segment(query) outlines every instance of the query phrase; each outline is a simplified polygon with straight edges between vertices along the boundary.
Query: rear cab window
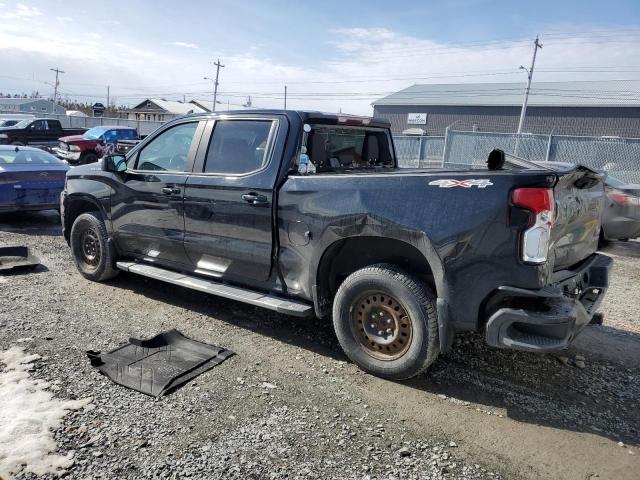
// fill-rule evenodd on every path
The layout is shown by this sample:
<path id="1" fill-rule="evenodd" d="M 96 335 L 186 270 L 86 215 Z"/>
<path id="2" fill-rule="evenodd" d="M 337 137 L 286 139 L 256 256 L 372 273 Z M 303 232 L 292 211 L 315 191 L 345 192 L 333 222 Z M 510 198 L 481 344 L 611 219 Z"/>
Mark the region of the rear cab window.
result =
<path id="1" fill-rule="evenodd" d="M 382 169 L 395 167 L 390 135 L 386 129 L 371 127 L 311 124 L 311 128 L 306 137 L 306 152 L 317 173 L 323 173 Z"/>

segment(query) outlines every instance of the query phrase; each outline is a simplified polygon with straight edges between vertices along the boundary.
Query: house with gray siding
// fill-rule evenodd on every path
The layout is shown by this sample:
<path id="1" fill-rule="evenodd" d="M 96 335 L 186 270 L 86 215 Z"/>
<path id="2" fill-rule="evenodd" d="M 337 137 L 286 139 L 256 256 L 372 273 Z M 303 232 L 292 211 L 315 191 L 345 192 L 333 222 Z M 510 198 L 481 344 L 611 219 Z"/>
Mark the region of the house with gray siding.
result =
<path id="1" fill-rule="evenodd" d="M 141 102 L 129 110 L 125 110 L 120 114 L 125 118 L 132 120 L 163 121 L 167 121 L 176 117 L 192 113 L 201 113 L 209 111 L 207 108 L 195 101 L 187 102 L 174 101 L 170 100 L 149 98 Z"/>
<path id="2" fill-rule="evenodd" d="M 66 111 L 65 108 L 59 105 L 55 105 L 52 101 L 40 98 L 0 98 L 0 114 L 26 114 L 39 115 L 41 116 L 54 113 L 64 115 Z"/>
<path id="3" fill-rule="evenodd" d="M 437 136 L 445 135 L 446 129 L 512 133 L 517 131 L 525 87 L 525 83 L 467 83 L 463 84 L 430 84 L 414 85 L 373 102 L 374 116 L 389 119 L 395 134 L 406 132 Z M 565 135 L 605 136 L 635 138 L 640 137 L 640 81 L 636 80 L 609 81 L 533 82 L 530 92 L 523 133 Z"/>

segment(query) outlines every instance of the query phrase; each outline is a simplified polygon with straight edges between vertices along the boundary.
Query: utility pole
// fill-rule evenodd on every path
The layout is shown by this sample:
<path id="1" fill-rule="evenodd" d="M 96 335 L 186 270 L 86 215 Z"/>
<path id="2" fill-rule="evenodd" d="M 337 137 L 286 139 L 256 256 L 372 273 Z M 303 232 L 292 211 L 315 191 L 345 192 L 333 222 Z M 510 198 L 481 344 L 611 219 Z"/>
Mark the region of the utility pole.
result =
<path id="1" fill-rule="evenodd" d="M 59 74 L 64 73 L 66 73 L 58 68 L 50 68 L 50 70 L 55 72 L 56 74 L 54 89 L 53 108 L 53 112 L 55 115 L 55 109 L 57 97 L 57 93 L 59 84 Z"/>
<path id="2" fill-rule="evenodd" d="M 108 110 L 110 107 L 110 86 L 108 86 L 106 87 L 107 95 L 107 100 L 106 109 Z"/>
<path id="3" fill-rule="evenodd" d="M 284 88 L 284 108 L 286 111 L 287 107 L 287 85 L 285 85 Z"/>
<path id="4" fill-rule="evenodd" d="M 527 71 L 528 79 L 522 106 L 521 111 L 517 133 L 521 134 L 524 123 L 530 90 L 535 64 L 536 56 L 538 48 L 543 48 L 541 43 L 540 45 L 538 35 L 534 42 L 534 49 L 531 66 L 528 71 L 522 64 L 519 68 Z"/>
<path id="5" fill-rule="evenodd" d="M 218 57 L 217 61 L 213 64 L 217 67 L 216 71 L 216 75 L 214 84 L 214 88 L 213 111 L 215 112 L 216 108 L 217 96 L 217 91 L 219 83 L 219 76 L 220 68 L 224 68 L 226 66 L 222 64 L 221 64 L 219 59 Z"/>

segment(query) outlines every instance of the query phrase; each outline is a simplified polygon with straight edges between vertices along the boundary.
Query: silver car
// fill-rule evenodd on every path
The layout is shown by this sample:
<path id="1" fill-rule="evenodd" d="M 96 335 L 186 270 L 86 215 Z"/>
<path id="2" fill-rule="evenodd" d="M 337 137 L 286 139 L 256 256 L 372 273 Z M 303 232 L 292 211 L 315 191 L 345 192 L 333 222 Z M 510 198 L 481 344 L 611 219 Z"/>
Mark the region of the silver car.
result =
<path id="1" fill-rule="evenodd" d="M 614 177 L 608 176 L 605 182 L 605 189 L 607 196 L 607 200 L 602 218 L 601 244 L 613 239 L 626 240 L 640 236 L 640 184 L 626 184 L 620 180 Z"/>

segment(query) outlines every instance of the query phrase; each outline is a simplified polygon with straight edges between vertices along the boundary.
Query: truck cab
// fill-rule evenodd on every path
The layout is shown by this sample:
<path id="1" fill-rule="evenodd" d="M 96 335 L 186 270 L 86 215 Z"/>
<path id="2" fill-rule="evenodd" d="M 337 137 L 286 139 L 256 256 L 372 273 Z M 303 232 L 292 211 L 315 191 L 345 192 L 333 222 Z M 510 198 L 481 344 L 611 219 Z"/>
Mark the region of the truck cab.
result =
<path id="1" fill-rule="evenodd" d="M 68 129 L 62 128 L 60 121 L 56 119 L 25 119 L 10 127 L 0 128 L 0 144 L 23 145 L 28 145 L 36 147 L 46 147 L 51 148 L 57 145 L 58 138 L 66 135 L 83 134 L 87 129 Z"/>

